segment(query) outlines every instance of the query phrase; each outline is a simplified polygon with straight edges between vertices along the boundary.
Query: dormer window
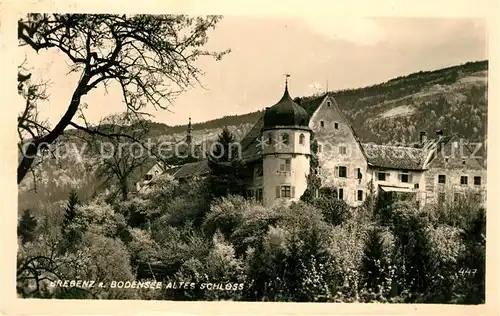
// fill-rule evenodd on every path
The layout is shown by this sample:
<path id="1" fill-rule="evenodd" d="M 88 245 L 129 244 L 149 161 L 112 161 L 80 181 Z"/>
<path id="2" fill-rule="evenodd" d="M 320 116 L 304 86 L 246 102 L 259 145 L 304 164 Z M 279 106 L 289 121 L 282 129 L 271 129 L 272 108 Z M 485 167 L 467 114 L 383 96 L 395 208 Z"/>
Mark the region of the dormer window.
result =
<path id="1" fill-rule="evenodd" d="M 320 127 L 323 128 L 324 128 L 324 121 L 320 121 Z"/>
<path id="2" fill-rule="evenodd" d="M 334 124 L 334 129 L 338 130 L 339 129 L 339 125 L 336 121 Z"/>

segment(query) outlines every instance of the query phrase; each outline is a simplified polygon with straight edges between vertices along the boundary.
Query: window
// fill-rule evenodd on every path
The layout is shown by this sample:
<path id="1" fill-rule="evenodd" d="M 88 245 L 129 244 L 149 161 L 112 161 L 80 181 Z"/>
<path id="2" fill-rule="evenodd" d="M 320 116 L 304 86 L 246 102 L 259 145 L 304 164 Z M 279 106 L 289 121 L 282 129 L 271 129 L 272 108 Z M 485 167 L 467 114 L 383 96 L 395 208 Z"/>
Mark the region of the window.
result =
<path id="1" fill-rule="evenodd" d="M 479 176 L 474 176 L 474 185 L 481 185 L 481 177 Z"/>
<path id="2" fill-rule="evenodd" d="M 438 175 L 438 183 L 441 184 L 445 184 L 446 182 L 446 176 L 444 175 Z"/>
<path id="3" fill-rule="evenodd" d="M 461 193 L 455 193 L 454 196 L 454 202 L 459 202 L 463 200 L 464 195 Z"/>
<path id="4" fill-rule="evenodd" d="M 343 166 L 339 166 L 338 169 L 339 167 L 339 171 L 338 176 L 341 177 L 345 177 L 343 178 L 347 177 L 347 167 Z"/>
<path id="5" fill-rule="evenodd" d="M 327 101 L 327 106 L 330 107 L 331 106 L 331 102 L 329 101 Z"/>
<path id="6" fill-rule="evenodd" d="M 357 179 L 362 179 L 361 168 L 356 168 L 356 175 Z"/>
<path id="7" fill-rule="evenodd" d="M 300 134 L 299 139 L 299 144 L 304 145 L 305 143 L 305 136 L 304 134 Z"/>
<path id="8" fill-rule="evenodd" d="M 410 182 L 409 179 L 409 177 L 410 179 L 409 174 L 403 173 L 401 175 L 400 173 L 400 178 L 401 182 L 405 183 L 409 183 Z"/>
<path id="9" fill-rule="evenodd" d="M 277 196 L 277 198 L 292 198 L 294 194 L 294 187 L 293 187 L 289 185 L 284 185 L 276 187 L 277 191 L 276 190 Z"/>
<path id="10" fill-rule="evenodd" d="M 338 198 L 339 200 L 343 200 L 343 192 L 344 192 L 343 188 L 339 188 L 338 191 Z"/>
<path id="11" fill-rule="evenodd" d="M 272 145 L 273 143 L 273 138 L 272 133 L 269 133 L 268 136 L 268 141 L 269 145 Z"/>
<path id="12" fill-rule="evenodd" d="M 358 190 L 357 193 L 357 199 L 358 201 L 362 201 L 363 199 L 363 190 Z"/>
<path id="13" fill-rule="evenodd" d="M 249 189 L 247 189 L 246 192 L 246 197 L 250 199 L 253 197 L 253 190 Z"/>
<path id="14" fill-rule="evenodd" d="M 419 183 L 415 183 L 414 185 L 414 189 L 419 189 Z"/>
<path id="15" fill-rule="evenodd" d="M 468 177 L 466 176 L 461 176 L 460 180 L 460 184 L 463 185 L 467 185 L 468 183 Z"/>
<path id="16" fill-rule="evenodd" d="M 337 129 L 339 128 L 339 126 L 337 122 L 334 123 L 334 128 Z"/>
<path id="17" fill-rule="evenodd" d="M 318 144 L 318 153 L 321 152 L 322 152 L 322 145 Z"/>
<path id="18" fill-rule="evenodd" d="M 279 171 L 282 172 L 287 172 L 291 171 L 291 159 L 289 158 L 284 158 L 286 159 L 281 159 L 280 163 L 280 167 Z"/>
<path id="19" fill-rule="evenodd" d="M 320 121 L 320 124 L 321 128 L 324 128 L 324 121 Z"/>
<path id="20" fill-rule="evenodd" d="M 388 174 L 384 172 L 378 172 L 378 181 L 386 181 L 386 178 Z"/>
<path id="21" fill-rule="evenodd" d="M 340 146 L 339 149 L 340 154 L 342 155 L 346 155 L 347 153 L 347 148 L 344 146 Z"/>
<path id="22" fill-rule="evenodd" d="M 263 200 L 263 190 L 262 188 L 258 188 L 255 192 L 256 192 L 256 200 L 260 202 L 264 201 Z"/>
<path id="23" fill-rule="evenodd" d="M 288 145 L 289 143 L 289 135 L 287 133 L 283 133 L 285 134 L 281 134 L 283 135 L 281 136 L 283 144 Z"/>
<path id="24" fill-rule="evenodd" d="M 153 175 L 152 174 L 148 174 L 145 176 L 145 180 L 150 181 L 148 180 L 152 180 Z"/>

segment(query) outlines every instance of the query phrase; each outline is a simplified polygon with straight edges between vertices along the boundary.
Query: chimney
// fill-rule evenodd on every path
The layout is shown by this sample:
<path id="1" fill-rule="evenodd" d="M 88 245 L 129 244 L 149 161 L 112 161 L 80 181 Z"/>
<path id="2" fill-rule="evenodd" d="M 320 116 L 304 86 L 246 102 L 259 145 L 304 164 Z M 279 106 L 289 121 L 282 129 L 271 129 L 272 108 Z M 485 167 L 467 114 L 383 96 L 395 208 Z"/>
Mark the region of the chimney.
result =
<path id="1" fill-rule="evenodd" d="M 421 131 L 420 134 L 420 142 L 422 145 L 426 143 L 427 141 L 427 136 L 425 131 Z"/>

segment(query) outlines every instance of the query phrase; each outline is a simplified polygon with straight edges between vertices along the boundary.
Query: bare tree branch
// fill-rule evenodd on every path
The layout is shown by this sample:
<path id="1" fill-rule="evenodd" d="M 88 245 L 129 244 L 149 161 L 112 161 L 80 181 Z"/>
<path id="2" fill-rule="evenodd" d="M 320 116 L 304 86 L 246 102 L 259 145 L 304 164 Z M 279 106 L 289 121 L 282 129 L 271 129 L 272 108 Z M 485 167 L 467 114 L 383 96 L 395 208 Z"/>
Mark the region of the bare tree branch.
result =
<path id="1" fill-rule="evenodd" d="M 195 66 L 195 61 L 202 56 L 211 56 L 217 60 L 228 52 L 210 52 L 199 49 L 208 41 L 207 31 L 218 23 L 220 16 L 211 16 L 194 18 L 183 15 L 145 15 L 79 14 L 29 14 L 18 22 L 18 33 L 19 45 L 23 46 L 27 45 L 36 51 L 47 49 L 55 49 L 65 54 L 73 64 L 70 65 L 70 72 L 80 72 L 80 78 L 65 112 L 57 124 L 52 129 L 29 117 L 30 122 L 23 120 L 19 127 L 31 136 L 18 168 L 18 184 L 22 181 L 27 173 L 33 166 L 34 156 L 38 153 L 40 145 L 52 143 L 62 135 L 67 126 L 71 126 L 87 132 L 91 131 L 75 124 L 72 120 L 80 108 L 82 99 L 88 92 L 102 84 L 106 87 L 109 81 L 118 81 L 127 109 L 136 113 L 151 103 L 154 108 L 168 109 L 176 97 L 195 82 L 200 83 L 199 76 L 203 75 L 202 71 Z M 36 98 L 30 106 L 36 110 Z M 33 133 L 35 127 L 40 134 Z"/>

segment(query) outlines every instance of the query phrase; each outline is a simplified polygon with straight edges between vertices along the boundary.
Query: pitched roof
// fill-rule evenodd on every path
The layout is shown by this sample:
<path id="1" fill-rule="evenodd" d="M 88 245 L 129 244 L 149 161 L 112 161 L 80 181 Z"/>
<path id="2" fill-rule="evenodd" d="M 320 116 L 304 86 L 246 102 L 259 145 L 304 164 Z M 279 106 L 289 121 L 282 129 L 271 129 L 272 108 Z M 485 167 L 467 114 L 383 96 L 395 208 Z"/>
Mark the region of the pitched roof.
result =
<path id="1" fill-rule="evenodd" d="M 411 170 L 423 170 L 423 165 L 427 151 L 421 148 L 405 147 L 382 145 L 367 143 L 361 144 L 363 148 L 369 165 L 384 168 Z"/>
<path id="2" fill-rule="evenodd" d="M 263 128 L 264 124 L 263 116 L 262 115 L 252 128 L 243 139 L 241 142 L 242 150 L 242 159 L 246 161 L 252 161 L 256 159 L 260 158 L 261 152 L 261 146 L 259 146 L 258 140 L 261 134 L 261 129 Z"/>
<path id="3" fill-rule="evenodd" d="M 207 174 L 210 170 L 208 164 L 208 160 L 204 160 L 196 162 L 188 163 L 187 163 L 183 165 L 173 174 L 175 178 L 180 179 L 196 176 L 202 176 Z"/>
<path id="4" fill-rule="evenodd" d="M 321 104 L 326 96 L 330 94 L 326 93 L 318 97 L 314 97 L 311 99 L 307 100 L 303 100 L 300 104 L 306 111 L 310 117 L 311 117 Z M 338 105 L 333 97 L 330 99 L 332 99 L 335 105 Z"/>

